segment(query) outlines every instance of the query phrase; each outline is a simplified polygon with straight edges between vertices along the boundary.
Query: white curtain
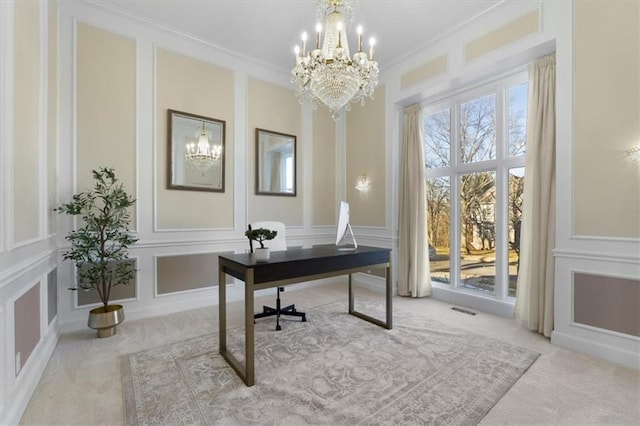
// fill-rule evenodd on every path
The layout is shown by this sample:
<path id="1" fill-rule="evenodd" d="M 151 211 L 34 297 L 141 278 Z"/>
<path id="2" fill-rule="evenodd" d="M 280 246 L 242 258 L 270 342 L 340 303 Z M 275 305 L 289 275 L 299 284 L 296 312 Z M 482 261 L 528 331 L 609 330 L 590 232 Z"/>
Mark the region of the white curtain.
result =
<path id="1" fill-rule="evenodd" d="M 418 104 L 405 109 L 403 147 L 401 162 L 401 170 L 399 204 L 398 294 L 402 296 L 421 297 L 430 296 L 432 292 L 428 253 L 426 214 L 426 194 L 425 171 L 422 120 L 422 108 Z"/>
<path id="2" fill-rule="evenodd" d="M 554 323 L 554 261 L 552 252 L 555 240 L 555 59 L 555 55 L 550 55 L 536 61 L 529 66 L 529 90 L 525 174 L 520 267 L 518 277 L 515 312 L 515 317 L 529 328 L 550 337 Z"/>

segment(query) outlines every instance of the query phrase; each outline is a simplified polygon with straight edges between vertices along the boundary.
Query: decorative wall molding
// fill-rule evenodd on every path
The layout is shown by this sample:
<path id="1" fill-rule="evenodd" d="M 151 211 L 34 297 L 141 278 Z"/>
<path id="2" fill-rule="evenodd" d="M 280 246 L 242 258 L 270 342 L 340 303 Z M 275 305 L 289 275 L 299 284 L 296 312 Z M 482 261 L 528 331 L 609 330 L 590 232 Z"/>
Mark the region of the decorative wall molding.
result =
<path id="1" fill-rule="evenodd" d="M 31 397 L 34 392 L 55 349 L 59 339 L 60 333 L 60 328 L 58 324 L 58 320 L 56 317 L 49 328 L 48 334 L 43 337 L 33 350 L 32 355 L 27 361 L 21 370 L 21 374 L 14 380 L 11 380 L 11 376 L 8 377 L 7 383 L 11 390 L 8 394 L 12 398 L 6 402 L 6 410 L 2 412 L 1 424 L 18 424 L 26 408 Z M 13 362 L 13 355 L 9 360 Z"/>
<path id="2" fill-rule="evenodd" d="M 611 253 L 565 249 L 555 249 L 553 252 L 556 257 L 561 258 L 587 260 L 596 262 L 619 263 L 640 264 L 640 255 L 635 255 L 631 253 L 623 255 L 615 254 Z"/>
<path id="3" fill-rule="evenodd" d="M 234 231 L 234 227 L 204 228 L 162 228 L 158 227 L 156 222 L 153 232 L 156 233 L 176 233 L 180 232 L 189 233 L 217 232 Z"/>
<path id="4" fill-rule="evenodd" d="M 607 334 L 615 338 L 628 339 L 640 343 L 640 337 L 622 333 L 602 328 L 592 326 L 585 324 L 575 322 L 571 322 L 570 325 L 574 327 L 582 328 L 591 332 L 595 332 L 600 333 Z"/>
<path id="5" fill-rule="evenodd" d="M 562 256 L 556 257 L 555 291 L 555 311 L 554 330 L 551 337 L 552 343 L 574 350 L 628 366 L 640 370 L 640 339 L 636 339 L 629 336 L 607 330 L 574 323 L 574 292 L 573 275 L 576 273 L 632 279 L 640 279 L 640 262 L 634 261 L 625 262 L 618 259 L 603 259 L 590 253 L 586 256 L 576 255 L 573 251 L 569 257 Z"/>
<path id="6" fill-rule="evenodd" d="M 39 269 L 44 265 L 56 265 L 58 250 L 49 250 L 40 252 L 13 265 L 9 268 L 4 270 L 0 270 L 0 288 L 3 288 L 16 281 L 26 274 Z"/>
<path id="7" fill-rule="evenodd" d="M 8 357 L 7 353 L 9 350 L 8 345 L 3 343 L 0 347 L 0 351 L 4 351 L 4 353 L 0 353 L 0 360 L 2 360 L 0 363 L 0 422 L 4 422 L 5 416 L 5 399 L 9 393 L 5 386 L 7 382 L 5 378 L 5 373 L 8 369 L 6 363 Z M 2 304 L 0 304 L 0 331 L 4 335 L 6 335 L 5 326 L 5 314 L 4 309 Z"/>

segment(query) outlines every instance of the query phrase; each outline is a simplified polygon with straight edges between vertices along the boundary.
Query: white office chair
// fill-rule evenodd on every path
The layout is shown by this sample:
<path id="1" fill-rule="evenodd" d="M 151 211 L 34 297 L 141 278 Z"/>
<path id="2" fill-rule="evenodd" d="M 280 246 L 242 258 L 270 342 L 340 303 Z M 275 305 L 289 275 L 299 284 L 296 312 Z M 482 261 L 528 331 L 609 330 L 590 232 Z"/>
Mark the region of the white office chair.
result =
<path id="1" fill-rule="evenodd" d="M 306 314 L 302 312 L 297 311 L 294 304 L 281 308 L 280 292 L 284 292 L 284 287 L 278 287 L 277 291 L 276 308 L 263 306 L 263 311 L 254 315 L 254 319 L 262 318 L 276 315 L 276 330 L 282 330 L 279 321 L 281 315 L 300 317 L 302 322 L 306 322 Z M 265 245 L 269 247 L 270 251 L 287 251 L 286 234 L 286 230 L 285 226 L 282 222 L 270 221 L 260 221 L 249 224 L 249 229 L 257 229 L 262 228 L 277 231 L 276 237 L 272 240 L 267 241 Z"/>

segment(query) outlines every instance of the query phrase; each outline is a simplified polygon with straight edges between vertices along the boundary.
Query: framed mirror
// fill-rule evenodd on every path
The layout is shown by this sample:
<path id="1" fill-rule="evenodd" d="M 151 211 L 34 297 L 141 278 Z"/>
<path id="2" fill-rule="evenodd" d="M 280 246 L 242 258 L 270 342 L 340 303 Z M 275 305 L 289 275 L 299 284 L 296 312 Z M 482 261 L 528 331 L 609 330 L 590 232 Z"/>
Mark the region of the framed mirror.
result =
<path id="1" fill-rule="evenodd" d="M 225 160 L 225 121 L 169 109 L 167 118 L 168 126 L 168 162 L 167 167 L 168 189 L 199 191 L 224 192 Z"/>
<path id="2" fill-rule="evenodd" d="M 261 195 L 296 196 L 296 136 L 262 129 L 256 128 L 255 134 L 256 144 L 256 194 Z"/>

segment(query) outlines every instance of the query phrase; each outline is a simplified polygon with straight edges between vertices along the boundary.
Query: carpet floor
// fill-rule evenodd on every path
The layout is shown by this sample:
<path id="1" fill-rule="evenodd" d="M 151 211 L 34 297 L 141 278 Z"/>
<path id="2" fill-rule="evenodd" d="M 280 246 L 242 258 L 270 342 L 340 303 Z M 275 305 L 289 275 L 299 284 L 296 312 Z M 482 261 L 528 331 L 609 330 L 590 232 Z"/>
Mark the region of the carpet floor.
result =
<path id="1" fill-rule="evenodd" d="M 326 425 L 353 424 L 398 425 L 425 424 L 476 425 L 534 362 L 540 355 L 527 349 L 451 327 L 409 312 L 394 310 L 394 329 L 387 330 L 347 314 L 346 302 L 336 302 L 309 310 L 306 323 L 283 320 L 281 331 L 274 331 L 274 318 L 258 320 L 255 329 L 256 386 L 247 388 L 218 352 L 218 333 L 206 335 L 124 356 L 121 360 L 126 425 L 168 424 L 225 425 L 267 424 L 272 425 Z M 233 328 L 228 331 L 228 349 L 242 359 L 244 328 Z M 357 310 L 383 318 L 383 307 L 378 303 L 366 301 L 356 305 Z"/>

